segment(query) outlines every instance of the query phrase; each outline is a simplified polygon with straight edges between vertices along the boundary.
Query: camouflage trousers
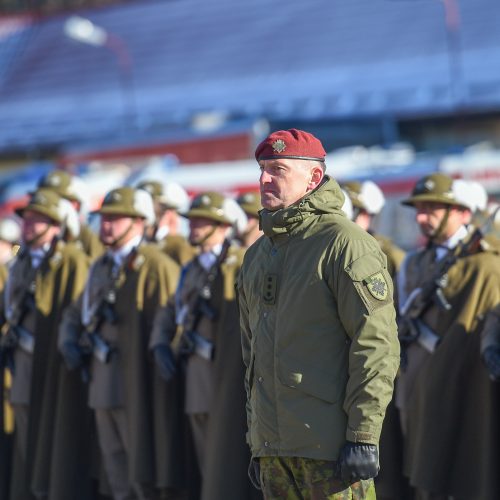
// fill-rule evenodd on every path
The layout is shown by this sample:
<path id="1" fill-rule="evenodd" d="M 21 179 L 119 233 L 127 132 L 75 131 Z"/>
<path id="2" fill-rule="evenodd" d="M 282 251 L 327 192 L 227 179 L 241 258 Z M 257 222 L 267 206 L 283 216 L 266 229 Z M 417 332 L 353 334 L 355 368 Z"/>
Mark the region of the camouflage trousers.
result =
<path id="1" fill-rule="evenodd" d="M 260 482 L 265 500 L 279 499 L 284 500 L 376 500 L 375 487 L 372 479 L 347 485 L 335 476 L 335 462 L 297 457 L 261 457 L 259 461 L 260 467 Z"/>

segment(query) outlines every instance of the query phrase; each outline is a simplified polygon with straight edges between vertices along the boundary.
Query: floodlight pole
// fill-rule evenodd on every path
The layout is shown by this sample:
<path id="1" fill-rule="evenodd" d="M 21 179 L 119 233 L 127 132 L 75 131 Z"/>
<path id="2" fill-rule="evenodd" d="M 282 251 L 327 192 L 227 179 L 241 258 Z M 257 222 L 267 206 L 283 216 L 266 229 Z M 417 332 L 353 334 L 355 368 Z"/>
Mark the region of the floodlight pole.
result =
<path id="1" fill-rule="evenodd" d="M 134 128 L 137 124 L 136 92 L 133 77 L 133 65 L 131 56 L 126 43 L 124 39 L 108 31 L 89 20 L 78 16 L 72 16 L 66 20 L 64 27 L 64 31 L 67 36 L 72 39 L 79 42 L 97 47 L 103 47 L 108 49 L 113 53 L 116 58 L 119 70 L 120 84 L 122 92 L 122 97 L 124 114 Z"/>
<path id="2" fill-rule="evenodd" d="M 461 107 L 467 97 L 464 79 L 461 40 L 461 23 L 459 7 L 456 0 L 440 0 L 444 8 L 446 33 L 449 67 L 450 87 L 456 104 Z"/>

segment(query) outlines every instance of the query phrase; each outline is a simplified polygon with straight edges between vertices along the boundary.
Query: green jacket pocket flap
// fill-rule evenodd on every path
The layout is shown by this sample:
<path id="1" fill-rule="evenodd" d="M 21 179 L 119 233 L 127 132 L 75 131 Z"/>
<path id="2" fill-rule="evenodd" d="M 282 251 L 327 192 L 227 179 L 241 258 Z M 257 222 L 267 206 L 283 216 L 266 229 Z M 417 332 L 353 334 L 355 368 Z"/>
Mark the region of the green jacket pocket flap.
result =
<path id="1" fill-rule="evenodd" d="M 383 255 L 373 254 L 368 253 L 362 256 L 349 264 L 349 265 L 345 270 L 352 280 L 360 282 L 364 280 L 385 268 L 386 266 Z"/>
<path id="2" fill-rule="evenodd" d="M 343 392 L 345 385 L 345 380 L 336 380 L 329 374 L 325 374 L 318 371 L 311 371 L 303 373 L 295 371 L 290 371 L 282 367 L 279 371 L 279 379 L 282 384 L 288 387 L 296 389 L 311 396 L 329 403 L 336 403 Z"/>

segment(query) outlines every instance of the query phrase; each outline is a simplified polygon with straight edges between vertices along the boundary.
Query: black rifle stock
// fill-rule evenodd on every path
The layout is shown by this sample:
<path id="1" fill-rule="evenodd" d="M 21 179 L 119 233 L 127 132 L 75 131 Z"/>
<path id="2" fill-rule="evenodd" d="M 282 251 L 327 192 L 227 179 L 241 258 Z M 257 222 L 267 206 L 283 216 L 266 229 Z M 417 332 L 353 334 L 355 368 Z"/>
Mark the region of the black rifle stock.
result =
<path id="1" fill-rule="evenodd" d="M 113 305 L 113 300 L 114 294 L 109 289 L 107 293 L 103 293 L 100 297 L 94 310 L 94 314 L 91 316 L 90 321 L 85 327 L 79 339 L 79 347 L 82 353 L 84 359 L 84 363 L 82 367 L 82 380 L 87 383 L 90 379 L 89 367 L 91 355 L 100 362 L 105 364 L 109 362 L 114 349 L 99 335 L 99 330 L 104 323 L 115 324 L 117 320 Z"/>
<path id="2" fill-rule="evenodd" d="M 105 364 L 108 363 L 113 352 L 113 348 L 102 338 L 99 331 L 104 323 L 116 324 L 117 319 L 114 307 L 116 300 L 116 276 L 112 275 L 110 278 L 109 285 L 103 288 L 98 296 L 93 302 L 91 306 L 86 305 L 86 299 L 83 306 L 86 313 L 84 315 L 83 330 L 78 341 L 78 347 L 82 354 L 84 361 L 82 368 L 82 380 L 87 383 L 90 379 L 90 375 L 89 368 L 91 355 L 100 362 Z"/>
<path id="3" fill-rule="evenodd" d="M 179 349 L 179 354 L 186 358 L 191 355 L 195 354 L 205 359 L 209 360 L 213 359 L 215 347 L 211 341 L 206 339 L 197 332 L 197 328 L 200 321 L 204 316 L 213 321 L 217 318 L 217 311 L 209 304 L 213 294 L 213 286 L 221 265 L 226 259 L 231 243 L 229 239 L 225 239 L 221 251 L 216 260 L 208 272 L 205 280 L 202 284 L 197 293 L 192 305 L 189 306 L 183 326 L 183 331 L 180 342 Z"/>
<path id="4" fill-rule="evenodd" d="M 2 328 L 0 343 L 0 350 L 4 365 L 9 367 L 12 372 L 15 370 L 13 354 L 16 348 L 20 348 L 30 355 L 34 354 L 35 343 L 35 339 L 32 333 L 22 326 L 26 314 L 36 308 L 34 295 L 35 291 L 35 279 L 36 271 L 31 267 L 25 276 L 21 287 L 22 293 L 20 298 L 15 301 L 6 301 L 5 322 Z M 6 285 L 7 290 L 12 285 L 8 279 Z M 22 251 L 27 253 L 27 248 Z M 10 295 L 6 292 L 6 296 Z M 53 250 L 51 249 L 50 254 Z"/>

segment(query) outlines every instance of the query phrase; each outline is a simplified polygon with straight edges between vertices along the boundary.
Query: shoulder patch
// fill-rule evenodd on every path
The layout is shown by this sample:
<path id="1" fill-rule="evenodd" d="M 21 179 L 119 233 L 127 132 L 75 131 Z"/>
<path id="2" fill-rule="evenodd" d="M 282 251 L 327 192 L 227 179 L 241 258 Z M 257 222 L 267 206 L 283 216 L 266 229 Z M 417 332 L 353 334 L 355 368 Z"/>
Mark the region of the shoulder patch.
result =
<path id="1" fill-rule="evenodd" d="M 364 280 L 367 288 L 370 294 L 376 299 L 382 301 L 386 300 L 388 296 L 388 290 L 389 288 L 386 280 L 382 272 L 377 272 Z"/>

